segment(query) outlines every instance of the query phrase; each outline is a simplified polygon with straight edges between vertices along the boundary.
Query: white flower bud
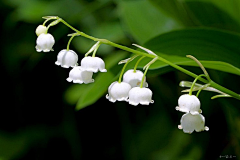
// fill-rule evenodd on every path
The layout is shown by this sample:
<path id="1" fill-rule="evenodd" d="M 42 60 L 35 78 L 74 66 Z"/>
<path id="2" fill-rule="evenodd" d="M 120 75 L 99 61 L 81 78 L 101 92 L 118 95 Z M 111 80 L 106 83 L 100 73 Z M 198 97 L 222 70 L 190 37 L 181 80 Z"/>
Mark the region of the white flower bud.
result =
<path id="1" fill-rule="evenodd" d="M 39 25 L 36 29 L 35 34 L 36 32 L 37 37 L 38 36 L 43 33 L 45 33 L 46 35 L 47 31 L 47 27 L 42 25 Z"/>
<path id="2" fill-rule="evenodd" d="M 141 83 L 143 75 L 144 75 L 142 71 L 136 70 L 136 71 L 135 73 L 133 69 L 129 69 L 131 70 L 126 71 L 123 76 L 123 82 L 129 83 L 131 86 L 132 87 L 139 87 Z M 143 87 L 147 87 L 148 85 L 146 81 L 146 78 L 144 78 Z"/>
<path id="3" fill-rule="evenodd" d="M 85 84 L 94 82 L 94 80 L 92 78 L 93 73 L 91 72 L 86 71 L 82 71 L 80 67 L 78 66 L 74 67 L 73 68 L 69 73 L 69 77 L 67 79 L 68 83 L 69 82 L 73 81 L 73 83 L 78 83 L 80 84 L 85 83 Z"/>
<path id="4" fill-rule="evenodd" d="M 204 131 L 204 130 L 208 131 L 210 129 L 206 126 L 205 125 L 205 119 L 203 115 L 199 114 L 193 115 L 189 113 L 187 113 L 183 115 L 180 121 L 181 124 L 179 125 L 178 126 L 179 129 L 183 129 L 184 134 L 185 133 L 189 133 L 190 134 L 195 130 L 197 132 Z"/>
<path id="5" fill-rule="evenodd" d="M 106 97 L 109 101 L 113 102 L 120 101 L 127 101 L 129 90 L 130 92 L 131 87 L 128 83 L 122 82 L 120 83 L 116 81 L 114 82 L 109 86 L 108 91 L 109 94 L 106 95 Z"/>
<path id="6" fill-rule="evenodd" d="M 197 114 L 202 113 L 201 109 L 200 108 L 200 102 L 198 98 L 194 95 L 185 94 L 181 96 L 180 96 L 178 100 L 178 107 L 177 105 L 176 110 L 180 110 L 178 111 L 189 113 L 189 112 L 194 115 Z"/>
<path id="7" fill-rule="evenodd" d="M 57 60 L 55 63 L 57 65 L 61 65 L 61 67 L 65 68 L 69 68 L 70 66 L 73 67 L 77 65 L 78 57 L 78 55 L 72 50 L 68 50 L 64 49 L 62 50 L 58 53 Z"/>
<path id="8" fill-rule="evenodd" d="M 90 71 L 95 73 L 99 71 L 103 72 L 107 72 L 107 70 L 105 68 L 105 64 L 103 60 L 101 58 L 97 57 L 93 57 L 87 56 L 89 57 L 84 57 L 81 61 L 81 66 L 82 70 Z"/>
<path id="9" fill-rule="evenodd" d="M 137 106 L 136 105 L 140 104 L 145 105 L 149 105 L 149 103 L 153 103 L 154 101 L 152 99 L 152 92 L 149 88 L 145 88 L 136 87 L 132 88 L 129 92 L 129 98 L 128 100 L 129 104 L 133 105 Z"/>
<path id="10" fill-rule="evenodd" d="M 42 52 L 40 51 L 46 52 L 50 52 L 48 51 L 52 50 L 52 48 L 55 42 L 54 38 L 51 34 L 47 33 L 48 34 L 43 33 L 39 35 L 36 41 L 37 44 L 35 48 L 36 48 L 37 52 Z"/>

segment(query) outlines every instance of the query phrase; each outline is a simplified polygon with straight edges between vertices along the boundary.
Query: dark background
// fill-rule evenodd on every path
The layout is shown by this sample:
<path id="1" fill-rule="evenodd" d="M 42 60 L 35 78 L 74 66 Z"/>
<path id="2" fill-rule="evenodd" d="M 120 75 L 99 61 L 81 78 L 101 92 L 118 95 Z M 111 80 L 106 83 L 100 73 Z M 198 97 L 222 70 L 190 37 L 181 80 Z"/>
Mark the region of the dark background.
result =
<path id="1" fill-rule="evenodd" d="M 64 0 L 58 1 L 21 1 L 14 0 L 6 1 L 0 1 L 1 31 L 0 51 L 1 85 L 0 132 L 0 160 L 15 160 L 80 159 L 86 160 L 93 159 L 151 160 L 198 159 L 225 159 L 219 156 L 231 155 L 236 157 L 231 159 L 239 159 L 240 155 L 239 137 L 240 133 L 239 101 L 232 98 L 211 100 L 209 98 L 215 94 L 203 91 L 200 96 L 202 109 L 206 120 L 206 125 L 211 129 L 200 133 L 186 134 L 177 129 L 182 113 L 176 111 L 175 107 L 182 90 L 178 85 L 181 80 L 193 80 L 192 78 L 174 69 L 162 75 L 149 72 L 147 81 L 153 93 L 154 104 L 147 106 L 131 106 L 123 102 L 111 103 L 103 96 L 95 103 L 76 112 L 74 104 L 67 102 L 65 93 L 73 84 L 66 81 L 69 71 L 54 64 L 58 52 L 66 46 L 69 39 L 66 35 L 73 32 L 62 24 L 53 27 L 49 30 L 56 40 L 53 52 L 45 53 L 35 51 L 36 39 L 35 30 L 37 26 L 43 22 L 42 16 L 55 15 L 61 17 L 80 30 L 97 37 L 108 38 L 113 41 L 128 46 L 139 42 L 128 30 L 121 18 L 121 5 L 116 1 L 68 1 Z M 214 80 L 230 89 L 238 91 L 239 86 L 239 76 L 212 70 L 208 70 Z M 87 50 L 94 43 L 89 40 L 81 40 L 85 38 L 75 38 L 72 43 L 71 48 L 79 53 L 80 60 Z M 99 57 L 105 57 L 118 50 L 111 47 L 106 47 L 99 51 Z M 183 67 L 200 75 L 202 71 L 196 67 Z M 102 32 L 102 28 L 109 28 Z"/>

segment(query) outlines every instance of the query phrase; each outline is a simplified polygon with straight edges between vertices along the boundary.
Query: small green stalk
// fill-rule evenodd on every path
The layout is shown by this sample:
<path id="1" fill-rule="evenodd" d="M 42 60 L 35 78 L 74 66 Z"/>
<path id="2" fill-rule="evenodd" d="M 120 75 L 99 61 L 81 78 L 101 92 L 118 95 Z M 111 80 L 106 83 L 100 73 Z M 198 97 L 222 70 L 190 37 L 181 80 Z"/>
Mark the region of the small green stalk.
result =
<path id="1" fill-rule="evenodd" d="M 69 47 L 72 40 L 77 34 L 73 34 L 69 40 L 67 45 L 67 49 L 65 50 L 69 51 Z"/>
<path id="2" fill-rule="evenodd" d="M 146 67 L 144 74 L 142 78 L 141 85 L 140 83 L 140 88 L 144 87 L 143 86 L 143 84 L 145 80 L 146 74 L 150 66 L 150 65 Z"/>
<path id="3" fill-rule="evenodd" d="M 99 43 L 96 47 L 93 52 L 92 57 L 95 57 L 97 51 L 100 46 L 101 43 Z"/>
<path id="4" fill-rule="evenodd" d="M 199 78 L 204 76 L 207 77 L 205 74 L 200 74 L 202 75 L 197 76 L 193 82 L 189 92 L 189 95 L 192 95 L 192 91 L 195 85 L 195 84 Z"/>
<path id="5" fill-rule="evenodd" d="M 190 55 L 185 56 L 192 59 L 200 66 L 200 67 L 204 73 L 206 78 L 210 81 L 211 81 L 210 77 L 204 66 L 202 65 L 200 61 L 199 61 L 194 57 Z"/>
<path id="6" fill-rule="evenodd" d="M 124 73 L 125 69 L 129 62 L 130 62 L 137 56 L 134 56 L 130 58 L 124 65 L 121 71 L 119 78 L 118 83 L 121 83 L 122 77 Z"/>
<path id="7" fill-rule="evenodd" d="M 136 73 L 136 70 L 139 63 L 145 56 L 141 56 L 143 57 L 139 58 L 134 67 L 134 71 L 132 72 Z"/>

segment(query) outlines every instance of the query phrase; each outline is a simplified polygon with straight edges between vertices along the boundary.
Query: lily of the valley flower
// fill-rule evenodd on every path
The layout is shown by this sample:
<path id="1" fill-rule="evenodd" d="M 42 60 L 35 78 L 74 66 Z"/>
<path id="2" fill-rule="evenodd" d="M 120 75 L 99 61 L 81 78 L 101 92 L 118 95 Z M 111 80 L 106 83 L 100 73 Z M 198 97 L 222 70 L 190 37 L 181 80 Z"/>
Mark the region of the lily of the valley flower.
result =
<path id="1" fill-rule="evenodd" d="M 106 95 L 106 97 L 109 101 L 113 102 L 120 101 L 127 101 L 129 90 L 130 92 L 131 87 L 128 83 L 124 82 L 120 82 L 120 83 L 116 81 L 114 82 L 109 86 L 108 91 L 109 94 Z"/>
<path id="2" fill-rule="evenodd" d="M 105 64 L 103 60 L 101 58 L 97 57 L 93 57 L 87 56 L 88 57 L 84 57 L 81 61 L 81 66 L 82 70 L 90 71 L 95 73 L 99 71 L 102 72 L 107 72 L 107 70 L 105 68 Z"/>
<path id="3" fill-rule="evenodd" d="M 79 66 L 75 66 L 69 73 L 69 77 L 67 79 L 68 83 L 69 82 L 73 81 L 73 83 L 78 83 L 80 84 L 85 83 L 85 84 L 94 82 L 94 80 L 92 78 L 93 73 L 91 72 L 86 71 L 82 71 L 80 67 Z"/>
<path id="4" fill-rule="evenodd" d="M 128 100 L 129 104 L 133 105 L 137 106 L 136 105 L 140 104 L 145 105 L 149 105 L 149 103 L 153 103 L 154 101 L 152 99 L 152 92 L 149 88 L 145 88 L 136 87 L 132 88 L 129 92 L 129 98 Z"/>
<path id="5" fill-rule="evenodd" d="M 62 50 L 58 53 L 57 60 L 55 63 L 56 65 L 60 65 L 64 68 L 69 68 L 70 66 L 72 67 L 76 65 L 77 65 L 78 57 L 78 56 L 74 51 L 70 50 L 62 49 L 64 50 Z"/>
<path id="6" fill-rule="evenodd" d="M 204 131 L 204 130 L 208 131 L 210 129 L 206 126 L 205 125 L 205 119 L 203 115 L 199 114 L 193 115 L 191 113 L 187 113 L 183 115 L 180 121 L 181 124 L 179 125 L 178 126 L 179 129 L 183 129 L 184 134 L 185 133 L 189 133 L 190 134 L 195 130 L 197 132 Z"/>
<path id="7" fill-rule="evenodd" d="M 177 105 L 176 110 L 180 110 L 178 111 L 189 113 L 189 112 L 193 115 L 197 114 L 202 113 L 201 109 L 200 108 L 200 102 L 198 98 L 194 95 L 185 94 L 181 96 L 180 96 L 178 100 L 178 107 Z"/>
<path id="8" fill-rule="evenodd" d="M 131 69 L 129 70 L 128 71 L 124 73 L 123 78 L 123 82 L 129 83 L 131 86 L 132 87 L 139 87 L 141 83 L 142 79 L 142 78 L 144 75 L 142 71 L 138 70 L 137 69 L 135 73 L 133 69 Z M 143 87 L 147 87 L 148 85 L 146 81 L 146 78 L 144 78 L 144 80 Z"/>
<path id="9" fill-rule="evenodd" d="M 52 48 L 55 42 L 54 38 L 51 34 L 47 33 L 47 34 L 45 33 L 43 33 L 39 35 L 36 41 L 36 45 L 37 44 L 35 48 L 36 48 L 37 52 L 42 52 L 40 51 L 46 52 L 50 52 L 48 51 L 52 50 Z"/>
<path id="10" fill-rule="evenodd" d="M 43 33 L 46 33 L 47 31 L 47 27 L 43 25 L 39 25 L 36 29 L 35 34 L 36 32 L 37 37 L 38 36 Z"/>

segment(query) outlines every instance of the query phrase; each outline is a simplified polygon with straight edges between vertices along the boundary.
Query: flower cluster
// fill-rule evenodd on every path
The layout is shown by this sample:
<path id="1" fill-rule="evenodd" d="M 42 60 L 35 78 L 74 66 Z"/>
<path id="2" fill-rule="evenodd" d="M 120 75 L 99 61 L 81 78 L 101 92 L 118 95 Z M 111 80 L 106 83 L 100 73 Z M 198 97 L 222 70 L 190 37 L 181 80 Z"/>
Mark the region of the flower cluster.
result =
<path id="1" fill-rule="evenodd" d="M 93 78 L 92 80 L 93 73 L 95 73 L 99 71 L 102 72 L 106 72 L 105 65 L 104 61 L 101 58 L 93 56 L 93 57 L 88 56 L 84 57 L 81 61 L 80 66 L 78 66 L 78 55 L 73 50 L 69 50 L 69 43 L 67 49 L 64 49 L 59 52 L 57 56 L 57 60 L 55 64 L 64 68 L 68 68 L 70 67 L 72 68 L 70 72 L 69 71 L 69 76 L 66 80 L 69 82 L 77 83 L 81 84 L 84 83 L 86 84 L 94 82 Z M 51 34 L 47 33 L 47 27 L 41 25 L 37 27 L 36 32 L 36 33 L 38 37 L 36 42 L 37 44 L 35 49 L 39 52 L 43 51 L 44 52 L 48 52 L 53 50 L 52 48 L 55 42 L 54 38 Z M 95 50 L 100 46 L 94 46 L 92 47 L 88 53 L 88 54 Z M 69 41 L 70 42 L 75 35 L 74 33 Z"/>
<path id="2" fill-rule="evenodd" d="M 69 41 L 67 48 L 60 51 L 57 56 L 57 60 L 55 64 L 64 68 L 72 68 L 70 72 L 69 71 L 69 76 L 66 80 L 69 82 L 78 83 L 80 84 L 85 83 L 85 84 L 95 82 L 92 78 L 93 74 L 99 71 L 102 72 L 107 72 L 104 61 L 100 58 L 95 56 L 95 54 L 100 45 L 100 42 L 98 42 L 86 53 L 84 58 L 80 61 L 80 66 L 78 66 L 78 55 L 73 50 L 69 50 L 69 45 L 73 37 L 78 34 L 71 34 L 71 38 Z M 139 105 L 137 104 L 148 105 L 154 102 L 152 99 L 152 91 L 148 87 L 145 76 L 142 71 L 134 69 L 129 69 L 123 76 L 123 80 L 113 82 L 108 89 L 108 93 L 106 96 L 107 99 L 112 102 L 121 101 L 125 101 L 132 105 Z M 36 42 L 37 44 L 35 49 L 39 52 L 48 52 L 53 50 L 52 48 L 55 42 L 53 36 L 47 32 L 47 28 L 43 25 L 39 25 L 36 30 L 36 33 L 38 37 Z M 87 56 L 93 51 L 93 56 Z"/>
<path id="3" fill-rule="evenodd" d="M 47 27 L 43 26 L 44 25 L 39 25 L 36 30 L 36 33 L 38 37 L 36 41 L 37 44 L 35 48 L 36 48 L 37 52 L 42 52 L 40 51 L 46 52 L 50 52 L 48 51 L 53 50 L 52 48 L 55 42 L 54 38 L 51 34 L 47 33 Z"/>
<path id="4" fill-rule="evenodd" d="M 202 114 L 201 115 L 202 111 L 200 108 L 200 102 L 198 98 L 194 95 L 185 94 L 181 96 L 180 96 L 178 100 L 178 105 L 176 108 L 176 110 L 183 112 L 185 112 L 180 121 L 181 124 L 179 125 L 178 126 L 179 129 L 183 129 L 183 132 L 191 134 L 194 130 L 197 132 L 204 131 L 204 130 L 208 131 L 210 129 L 206 126 L 205 125 L 205 119 L 203 115 Z"/>
<path id="5" fill-rule="evenodd" d="M 111 84 L 108 89 L 108 94 L 106 96 L 107 99 L 112 102 L 121 101 L 125 101 L 132 105 L 136 105 L 135 106 L 139 104 L 145 105 L 149 105 L 149 103 L 153 103 L 154 102 L 152 99 L 152 91 L 148 88 L 146 88 L 147 86 L 146 78 L 143 73 L 139 70 L 137 70 L 129 69 L 123 76 L 123 81 L 121 82 L 116 81 Z M 143 81 L 143 86 L 141 86 L 141 84 Z"/>
<path id="6" fill-rule="evenodd" d="M 83 83 L 87 84 L 95 81 L 92 79 L 93 73 L 102 72 L 107 72 L 105 66 L 105 62 L 100 58 L 95 56 L 96 53 L 101 43 L 106 43 L 109 41 L 104 41 L 87 35 L 74 29 L 77 32 L 69 35 L 71 36 L 66 49 L 62 49 L 58 54 L 55 64 L 64 68 L 71 68 L 69 76 L 66 80 L 70 82 L 82 84 Z M 145 51 L 149 54 L 151 54 L 150 58 L 154 58 L 150 62 L 143 67 L 144 73 L 141 71 L 136 69 L 139 63 L 142 59 L 146 57 L 146 54 L 140 54 L 142 57 L 138 59 L 137 63 L 135 65 L 134 69 L 130 69 L 124 72 L 126 65 L 139 55 L 139 54 L 125 60 L 120 61 L 118 64 L 125 63 L 121 73 L 118 81 L 114 81 L 108 88 L 108 93 L 106 97 L 110 102 L 125 101 L 132 105 L 136 106 L 140 104 L 143 105 L 148 105 L 154 102 L 152 99 L 153 92 L 148 88 L 148 84 L 146 81 L 146 73 L 152 63 L 161 58 L 150 50 L 138 45 L 134 44 L 133 45 Z M 178 126 L 178 128 L 183 130 L 184 133 L 191 133 L 195 130 L 197 132 L 204 131 L 204 130 L 208 131 L 209 129 L 205 124 L 205 119 L 200 108 L 200 102 L 197 96 L 203 88 L 199 90 L 196 96 L 191 94 L 195 83 L 197 79 L 203 76 L 210 80 L 208 75 L 203 66 L 197 62 L 203 70 L 204 74 L 197 77 L 192 84 L 189 94 L 185 94 L 181 96 L 178 100 L 178 105 L 175 109 L 185 113 L 182 117 Z M 43 17 L 47 20 L 43 24 L 38 26 L 36 30 L 36 34 L 38 37 L 36 41 L 36 52 L 49 52 L 54 50 L 52 48 L 55 42 L 54 37 L 50 34 L 48 32 L 49 27 L 55 25 L 61 21 L 62 19 L 52 16 Z M 85 56 L 81 61 L 79 66 L 78 62 L 78 56 L 76 52 L 69 49 L 70 42 L 74 37 L 80 35 L 85 35 L 98 42 L 90 48 L 90 49 L 85 55 Z M 54 21 L 46 27 L 45 24 L 48 21 L 54 19 Z M 92 56 L 87 56 L 91 53 L 93 53 Z M 61 22 L 65 23 L 64 21 Z"/>

